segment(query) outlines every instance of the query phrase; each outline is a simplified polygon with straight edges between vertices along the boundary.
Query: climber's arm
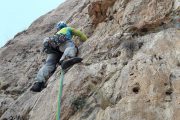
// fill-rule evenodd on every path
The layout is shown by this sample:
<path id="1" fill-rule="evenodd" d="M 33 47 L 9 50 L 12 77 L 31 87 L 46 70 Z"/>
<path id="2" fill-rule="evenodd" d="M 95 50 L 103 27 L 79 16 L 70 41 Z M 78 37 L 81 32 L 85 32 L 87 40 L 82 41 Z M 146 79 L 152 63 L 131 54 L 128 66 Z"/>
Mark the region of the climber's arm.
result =
<path id="1" fill-rule="evenodd" d="M 77 30 L 73 28 L 71 28 L 73 35 L 80 37 L 80 40 L 84 42 L 85 41 L 87 40 L 87 36 L 79 30 Z"/>

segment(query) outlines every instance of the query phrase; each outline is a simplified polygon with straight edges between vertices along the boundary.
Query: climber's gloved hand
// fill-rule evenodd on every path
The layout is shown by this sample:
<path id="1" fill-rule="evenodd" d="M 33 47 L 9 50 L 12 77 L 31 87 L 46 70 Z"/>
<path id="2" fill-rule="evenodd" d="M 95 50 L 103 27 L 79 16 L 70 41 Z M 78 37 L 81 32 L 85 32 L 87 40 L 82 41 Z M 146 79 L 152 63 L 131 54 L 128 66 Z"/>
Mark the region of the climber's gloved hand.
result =
<path id="1" fill-rule="evenodd" d="M 44 53 L 48 53 L 48 47 L 43 46 L 42 52 Z"/>
<path id="2" fill-rule="evenodd" d="M 43 48 L 42 52 L 48 53 L 48 51 L 50 47 L 49 42 L 50 38 L 48 37 L 46 37 L 43 41 Z"/>
<path id="3" fill-rule="evenodd" d="M 63 60 L 60 60 L 58 63 L 60 66 L 63 62 Z"/>

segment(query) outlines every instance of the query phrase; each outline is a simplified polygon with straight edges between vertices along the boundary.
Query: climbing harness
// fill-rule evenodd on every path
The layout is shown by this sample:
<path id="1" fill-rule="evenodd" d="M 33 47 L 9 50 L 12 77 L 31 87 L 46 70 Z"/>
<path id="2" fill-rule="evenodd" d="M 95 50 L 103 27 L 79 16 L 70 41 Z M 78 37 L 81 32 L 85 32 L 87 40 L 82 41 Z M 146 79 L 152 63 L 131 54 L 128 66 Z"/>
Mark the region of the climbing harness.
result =
<path id="1" fill-rule="evenodd" d="M 61 100 L 63 88 L 64 72 L 63 68 L 61 71 L 60 80 L 60 82 L 58 94 L 58 103 L 56 116 L 56 120 L 60 120 L 61 104 Z"/>
<path id="2" fill-rule="evenodd" d="M 67 35 L 61 34 L 57 34 L 53 36 L 55 41 L 56 42 L 58 46 L 64 43 L 68 40 L 70 40 L 65 36 Z"/>
<path id="3" fill-rule="evenodd" d="M 46 54 L 57 53 L 58 54 L 59 53 L 59 49 L 57 44 L 53 37 L 48 37 L 47 39 L 46 37 L 43 43 L 43 52 L 48 53 Z"/>

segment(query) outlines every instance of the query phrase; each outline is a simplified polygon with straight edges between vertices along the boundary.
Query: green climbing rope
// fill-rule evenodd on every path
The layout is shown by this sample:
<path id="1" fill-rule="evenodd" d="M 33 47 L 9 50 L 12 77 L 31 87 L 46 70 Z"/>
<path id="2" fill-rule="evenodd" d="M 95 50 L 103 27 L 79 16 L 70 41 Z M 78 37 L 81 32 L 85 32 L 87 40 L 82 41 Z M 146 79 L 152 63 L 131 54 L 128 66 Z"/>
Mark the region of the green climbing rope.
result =
<path id="1" fill-rule="evenodd" d="M 63 82 L 64 76 L 64 72 L 65 71 L 61 70 L 60 82 L 58 96 L 58 103 L 56 116 L 56 120 L 60 120 L 61 104 L 61 99 L 63 88 Z"/>

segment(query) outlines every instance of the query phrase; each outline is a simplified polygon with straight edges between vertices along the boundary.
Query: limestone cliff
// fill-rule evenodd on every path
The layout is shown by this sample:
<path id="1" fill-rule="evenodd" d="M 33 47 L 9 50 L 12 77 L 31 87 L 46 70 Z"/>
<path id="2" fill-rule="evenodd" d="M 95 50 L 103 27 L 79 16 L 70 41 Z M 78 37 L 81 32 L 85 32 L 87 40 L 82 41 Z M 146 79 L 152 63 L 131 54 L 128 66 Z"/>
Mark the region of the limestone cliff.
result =
<path id="1" fill-rule="evenodd" d="M 180 33 L 179 28 L 180 4 L 180 0 L 68 0 L 57 8 L 42 16 L 31 24 L 29 28 L 19 33 L 3 47 L 0 50 L 0 120 L 55 120 L 57 104 L 57 98 L 59 82 L 60 66 L 47 82 L 48 86 L 40 93 L 33 93 L 29 91 L 38 70 L 42 65 L 47 55 L 41 53 L 43 38 L 50 36 L 55 33 L 54 25 L 61 20 L 65 21 L 71 26 L 79 29 L 88 35 L 88 40 L 84 43 L 79 45 L 80 51 L 79 56 L 84 59 L 82 63 L 73 66 L 65 75 L 63 88 L 61 120 L 180 120 Z"/>

